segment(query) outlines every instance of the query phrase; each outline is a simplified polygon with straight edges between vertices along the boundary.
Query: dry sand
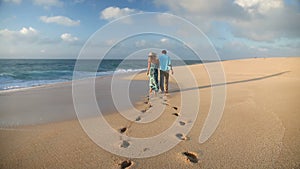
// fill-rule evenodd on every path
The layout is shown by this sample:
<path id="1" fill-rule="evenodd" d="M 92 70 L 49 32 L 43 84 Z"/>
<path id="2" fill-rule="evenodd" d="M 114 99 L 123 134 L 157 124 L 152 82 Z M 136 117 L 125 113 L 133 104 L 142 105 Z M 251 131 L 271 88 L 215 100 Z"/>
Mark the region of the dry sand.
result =
<path id="1" fill-rule="evenodd" d="M 91 140 L 84 131 L 77 120 L 66 120 L 76 116 L 72 104 L 71 85 L 67 83 L 58 85 L 11 92 L 0 93 L 0 111 L 2 128 L 0 132 L 1 147 L 0 160 L 0 168 L 102 168 L 106 169 L 115 168 L 121 168 L 121 164 L 125 166 L 130 162 L 131 168 L 240 168 L 300 168 L 300 106 L 299 102 L 300 94 L 300 57 L 296 58 L 265 58 L 226 61 L 222 62 L 227 80 L 227 84 L 210 84 L 209 77 L 203 65 L 193 65 L 188 67 L 194 72 L 198 85 L 179 92 L 177 84 L 173 85 L 168 95 L 162 98 L 158 97 L 159 101 L 149 100 L 153 110 L 157 104 L 164 103 L 166 107 L 161 116 L 151 123 L 141 124 L 127 120 L 118 113 L 110 113 L 105 115 L 106 120 L 117 131 L 125 127 L 122 131 L 124 135 L 144 138 L 156 135 L 162 132 L 172 125 L 185 112 L 181 112 L 181 99 L 184 92 L 200 92 L 199 113 L 197 119 L 187 119 L 177 124 L 183 127 L 188 126 L 194 123 L 192 130 L 186 135 L 174 135 L 169 138 L 181 141 L 176 147 L 162 154 L 148 158 L 135 158 L 131 159 L 115 155 L 102 149 Z M 198 138 L 208 113 L 211 102 L 212 85 L 227 85 L 226 103 L 222 119 L 213 135 L 206 142 L 199 144 Z M 6 126 L 3 119 L 14 120 L 19 117 L 30 119 L 39 115 L 46 118 L 51 111 L 56 112 L 51 118 L 51 123 L 16 127 Z M 103 84 L 110 82 L 104 78 L 99 78 L 96 84 L 98 101 L 109 100 L 109 93 L 104 92 Z M 143 102 L 148 100 L 142 94 L 135 106 L 135 110 L 147 110 L 141 113 L 141 118 L 150 111 L 149 105 Z M 135 82 L 140 85 L 147 85 L 145 73 L 134 76 Z M 181 74 L 183 67 L 175 67 L 175 75 Z M 59 111 L 64 114 L 62 118 L 58 115 Z M 125 145 L 119 149 L 126 149 L 127 146 L 135 145 Z M 114 109 L 108 106 L 106 111 Z M 171 83 L 177 83 L 172 78 Z M 177 111 L 172 107 L 178 107 Z M 179 113 L 178 117 L 173 113 Z M 20 112 L 25 115 L 19 116 Z M 144 92 L 139 90 L 139 94 Z M 47 96 L 52 93 L 50 98 Z"/>

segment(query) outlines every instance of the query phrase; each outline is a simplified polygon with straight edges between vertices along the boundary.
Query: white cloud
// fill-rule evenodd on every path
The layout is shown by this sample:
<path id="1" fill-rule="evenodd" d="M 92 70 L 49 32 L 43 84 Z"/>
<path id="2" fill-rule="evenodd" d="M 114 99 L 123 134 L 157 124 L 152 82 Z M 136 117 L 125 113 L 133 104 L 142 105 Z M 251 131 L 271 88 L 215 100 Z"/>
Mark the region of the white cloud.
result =
<path id="1" fill-rule="evenodd" d="M 139 12 L 134 9 L 127 8 L 111 7 L 107 7 L 109 8 L 105 8 L 102 12 L 101 10 L 100 17 L 101 19 L 110 20 L 116 19 L 120 17 L 129 15 L 132 14 L 137 13 Z"/>
<path id="2" fill-rule="evenodd" d="M 37 33 L 37 31 L 33 28 L 31 27 L 27 28 L 23 27 L 19 32 L 23 35 L 27 35 L 25 36 L 30 35 L 36 35 Z"/>
<path id="3" fill-rule="evenodd" d="M 281 8 L 283 7 L 283 3 L 282 0 L 235 0 L 234 3 L 240 6 L 244 9 L 250 13 L 255 13 L 259 12 L 260 13 L 264 13 L 269 12 L 269 10 L 277 8 Z"/>
<path id="4" fill-rule="evenodd" d="M 59 0 L 33 0 L 33 3 L 37 5 L 42 6 L 45 8 L 48 8 L 54 6 L 61 7 L 63 6 L 63 2 L 62 2 Z"/>
<path id="5" fill-rule="evenodd" d="M 28 28 L 24 27 L 18 31 L 15 31 L 6 29 L 0 30 L 0 37 L 5 37 L 2 39 L 8 40 L 12 40 L 13 42 L 17 42 L 24 41 L 33 42 L 37 40 L 38 38 L 38 31 L 35 29 L 31 27 Z"/>
<path id="6" fill-rule="evenodd" d="M 0 43 L 3 44 L 11 45 L 22 44 L 30 44 L 35 43 L 44 45 L 49 44 L 56 44 L 61 41 L 57 38 L 52 38 L 46 37 L 40 34 L 40 32 L 32 27 L 23 27 L 19 30 L 14 30 L 4 29 L 0 30 Z"/>
<path id="7" fill-rule="evenodd" d="M 138 47 L 142 47 L 146 46 L 146 40 L 139 40 L 135 42 L 135 46 Z"/>
<path id="8" fill-rule="evenodd" d="M 188 19 L 197 26 L 205 33 L 212 33 L 208 36 L 214 36 L 212 31 L 215 22 L 221 22 L 227 26 L 226 30 L 234 35 L 234 36 L 255 41 L 273 41 L 277 39 L 288 37 L 289 38 L 300 38 L 300 22 L 296 22 L 300 19 L 300 13 L 298 9 L 289 5 L 286 5 L 283 0 L 216 0 L 212 1 L 200 0 L 168 0 L 162 1 L 158 0 L 154 0 L 155 4 L 159 6 L 166 6 L 170 11 L 172 13 Z"/>
<path id="9" fill-rule="evenodd" d="M 63 34 L 60 38 L 59 36 L 55 36 L 50 37 L 51 35 L 42 34 L 43 32 L 36 29 L 32 27 L 24 27 L 18 30 L 0 29 L 0 57 L 3 58 L 61 58 L 61 57 L 65 58 L 69 58 L 77 55 L 81 47 L 80 40 L 76 37 L 69 34 Z M 60 43 L 65 40 L 68 43 Z"/>
<path id="10" fill-rule="evenodd" d="M 166 43 L 169 41 L 167 38 L 163 38 L 159 40 L 161 41 L 159 42 Z"/>
<path id="11" fill-rule="evenodd" d="M 105 41 L 105 44 L 109 46 L 111 46 L 117 42 L 118 41 L 114 39 L 110 39 L 110 40 Z"/>
<path id="12" fill-rule="evenodd" d="M 11 2 L 17 4 L 21 4 L 22 0 L 4 0 L 4 2 Z"/>
<path id="13" fill-rule="evenodd" d="M 263 57 L 278 56 L 296 56 L 300 54 L 299 47 L 289 45 L 289 48 L 280 47 L 281 44 L 286 44 L 287 40 L 291 44 L 299 43 L 300 37 L 300 17 L 299 4 L 298 0 L 293 0 L 293 3 L 297 3 L 297 5 L 292 5 L 285 0 L 216 0 L 212 1 L 202 0 L 154 0 L 155 5 L 167 8 L 168 12 L 186 19 L 192 23 L 205 33 L 212 42 L 216 44 L 220 56 L 225 59 L 231 58 L 254 57 L 265 56 Z M 191 41 L 193 40 L 193 35 L 189 30 L 183 29 L 178 29 L 177 34 L 186 37 L 190 37 Z M 166 19 L 168 15 L 163 15 L 161 21 L 157 23 L 161 26 L 168 24 L 173 25 L 172 20 Z M 203 46 L 197 41 L 193 41 L 198 46 Z"/>
<path id="14" fill-rule="evenodd" d="M 300 19 L 300 12 L 286 6 L 282 7 L 274 8 L 273 9 L 263 13 L 259 13 L 259 15 L 253 15 L 250 20 L 241 20 L 237 21 L 233 20 L 229 22 L 232 28 L 231 31 L 234 36 L 248 39 L 256 41 L 268 41 L 270 42 L 278 40 L 282 38 L 299 39 L 300 37 L 300 22 L 296 22 Z"/>
<path id="15" fill-rule="evenodd" d="M 80 25 L 80 20 L 78 20 L 76 21 L 64 16 L 54 16 L 52 17 L 42 16 L 41 15 L 40 20 L 46 23 L 55 23 L 60 25 L 69 26 L 76 26 Z"/>
<path id="16" fill-rule="evenodd" d="M 213 18 L 217 16 L 221 18 L 236 17 L 234 16 L 242 17 L 238 15 L 241 14 L 241 9 L 237 8 L 233 3 L 232 0 L 215 0 L 211 1 L 203 0 L 163 0 L 165 1 L 158 0 L 154 0 L 154 3 L 158 6 L 165 6 L 169 8 L 173 14 L 177 15 L 193 17 L 196 17 L 195 19 L 199 19 L 198 17 L 201 16 L 204 18 L 207 17 L 213 17 Z M 198 20 L 201 21 L 203 20 Z"/>
<path id="17" fill-rule="evenodd" d="M 65 33 L 60 36 L 63 41 L 70 42 L 74 42 L 79 40 L 79 38 L 72 35 L 68 33 Z"/>
<path id="18" fill-rule="evenodd" d="M 240 6 L 234 4 L 232 0 L 215 0 L 211 1 L 203 0 L 163 0 L 165 1 L 158 0 L 154 0 L 154 3 L 158 6 L 162 6 L 167 7 L 169 13 L 182 17 L 186 19 L 192 23 L 205 33 L 209 33 L 212 28 L 212 24 L 216 21 L 241 20 L 245 20 L 244 19 L 248 20 L 249 14 L 244 11 Z M 162 19 L 159 24 L 162 25 L 168 24 L 171 25 L 174 19 L 168 19 L 169 16 L 166 13 L 158 17 Z"/>
<path id="19" fill-rule="evenodd" d="M 82 3 L 86 1 L 84 0 L 76 0 L 72 1 L 76 4 L 78 3 Z"/>
<path id="20" fill-rule="evenodd" d="M 159 14 L 155 17 L 157 17 L 158 24 L 164 26 L 169 26 L 174 25 L 174 21 L 176 24 L 176 22 L 178 20 L 174 19 L 174 16 L 167 13 L 162 13 L 160 14 Z"/>

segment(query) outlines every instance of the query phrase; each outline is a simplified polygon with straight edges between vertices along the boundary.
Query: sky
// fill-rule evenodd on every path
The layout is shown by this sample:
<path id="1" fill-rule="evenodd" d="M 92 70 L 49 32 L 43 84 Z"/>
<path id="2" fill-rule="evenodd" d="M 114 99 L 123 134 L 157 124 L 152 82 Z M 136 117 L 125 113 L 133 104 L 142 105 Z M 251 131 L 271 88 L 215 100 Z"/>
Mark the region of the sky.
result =
<path id="1" fill-rule="evenodd" d="M 193 53 L 201 55 L 202 59 L 208 60 L 213 57 L 212 48 L 216 51 L 217 56 L 222 60 L 258 57 L 279 57 L 300 56 L 300 0 L 294 0 L 163 0 L 70 0 L 66 1 L 58 0 L 0 0 L 0 58 L 9 59 L 35 59 L 76 59 L 81 53 L 86 54 L 80 58 L 95 58 L 106 53 L 108 58 L 124 58 L 135 53 L 140 58 L 152 49 L 159 52 L 160 49 L 167 49 L 171 53 L 184 59 L 194 59 Z"/>

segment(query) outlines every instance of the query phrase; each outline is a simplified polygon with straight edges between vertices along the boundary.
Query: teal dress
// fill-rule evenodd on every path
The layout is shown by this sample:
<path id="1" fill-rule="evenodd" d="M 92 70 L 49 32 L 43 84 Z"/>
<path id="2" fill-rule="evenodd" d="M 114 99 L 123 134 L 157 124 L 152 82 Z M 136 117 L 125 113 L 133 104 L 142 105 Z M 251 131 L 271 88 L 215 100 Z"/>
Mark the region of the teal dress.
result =
<path id="1" fill-rule="evenodd" d="M 149 73 L 149 87 L 153 90 L 157 92 L 158 92 L 159 88 L 158 83 L 158 69 L 159 65 L 157 64 L 151 63 Z"/>

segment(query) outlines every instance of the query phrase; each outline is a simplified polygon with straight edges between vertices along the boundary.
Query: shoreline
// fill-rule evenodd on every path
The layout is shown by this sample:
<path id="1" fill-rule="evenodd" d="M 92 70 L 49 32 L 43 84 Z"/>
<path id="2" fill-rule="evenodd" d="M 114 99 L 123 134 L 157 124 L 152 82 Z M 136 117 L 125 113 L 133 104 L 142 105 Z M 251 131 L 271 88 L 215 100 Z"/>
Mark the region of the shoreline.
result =
<path id="1" fill-rule="evenodd" d="M 34 86 L 23 87 L 19 88 L 8 89 L 4 90 L 0 90 L 0 96 L 3 93 L 17 92 L 20 91 L 30 90 L 38 88 L 42 88 L 53 87 L 64 85 L 68 85 L 72 84 L 74 80 L 73 79 L 71 80 L 51 83 L 38 85 Z M 111 77 L 115 74 L 106 74 L 108 75 L 104 75 L 93 77 L 88 77 L 80 79 L 76 79 L 80 81 L 81 80 L 91 79 L 92 78 L 99 79 L 107 77 Z M 129 74 L 129 75 L 135 72 L 126 72 L 124 73 L 120 73 L 120 74 L 125 76 Z M 142 70 L 139 72 L 143 72 L 146 70 Z"/>

